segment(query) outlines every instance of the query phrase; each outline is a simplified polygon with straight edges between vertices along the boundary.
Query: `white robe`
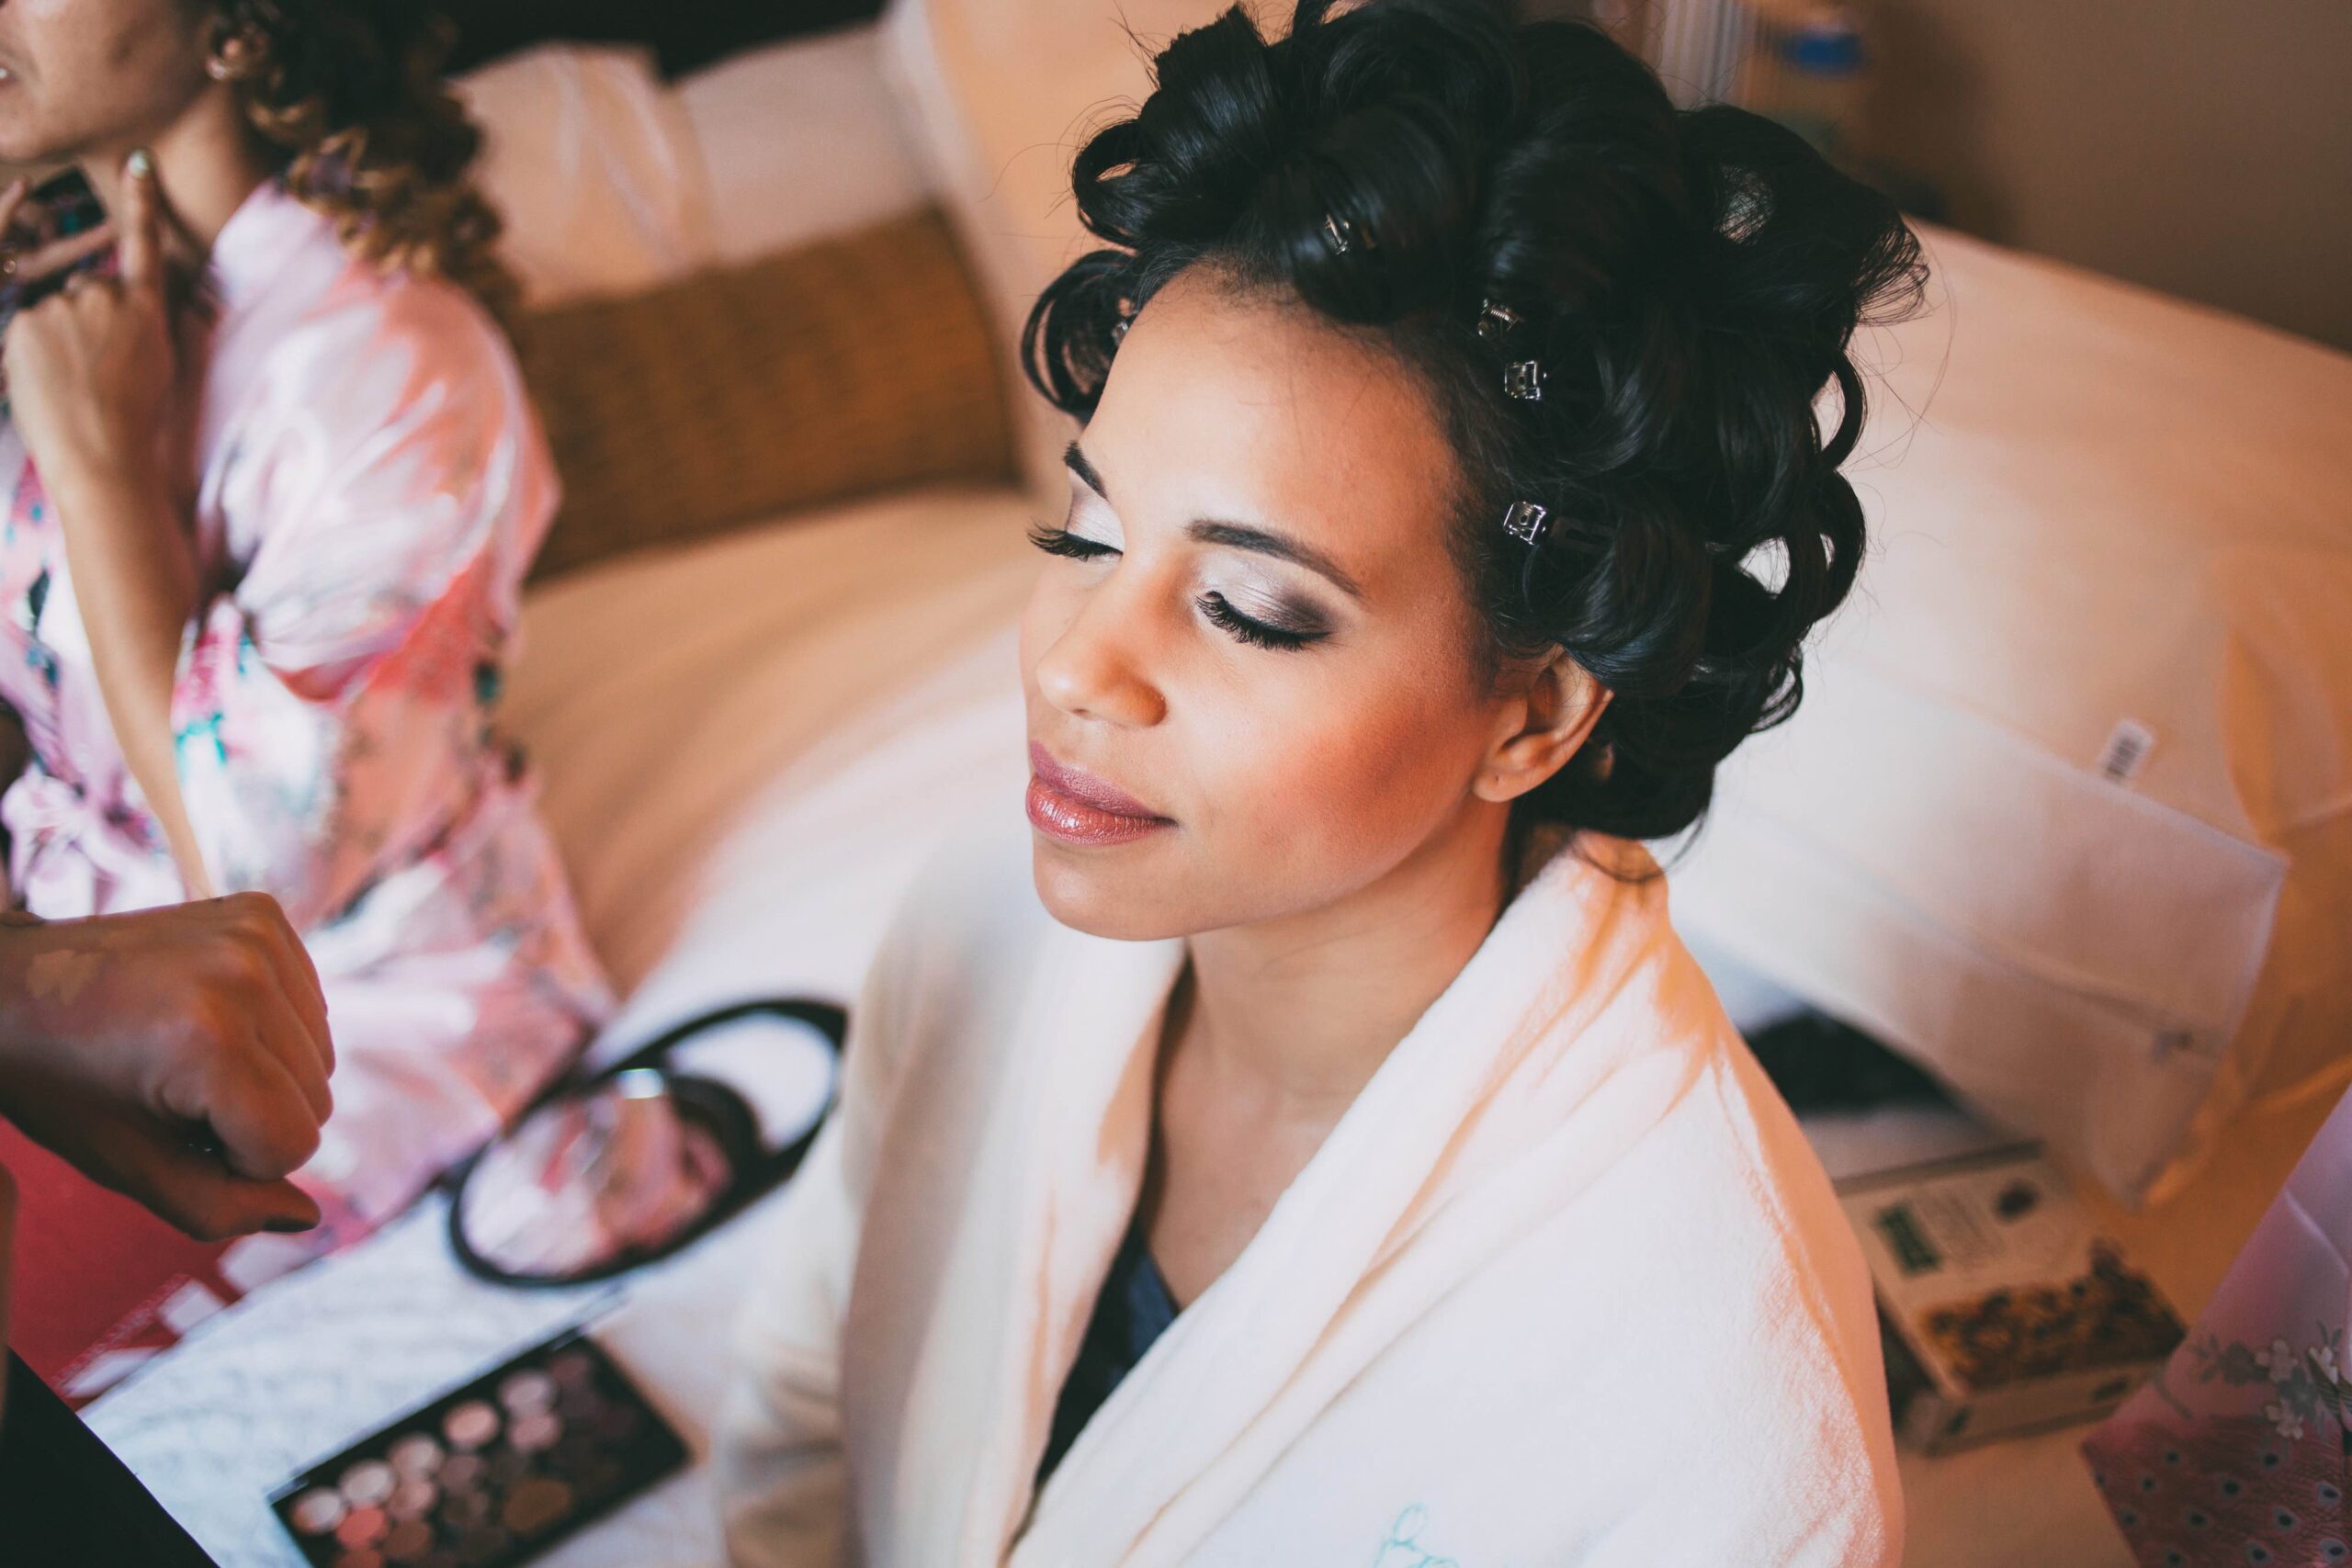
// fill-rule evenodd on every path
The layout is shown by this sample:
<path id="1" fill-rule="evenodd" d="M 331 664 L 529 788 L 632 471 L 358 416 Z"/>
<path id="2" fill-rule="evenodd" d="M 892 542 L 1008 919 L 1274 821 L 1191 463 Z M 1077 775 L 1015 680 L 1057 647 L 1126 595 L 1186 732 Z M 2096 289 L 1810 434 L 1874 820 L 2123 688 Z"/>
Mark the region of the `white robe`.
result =
<path id="1" fill-rule="evenodd" d="M 1662 882 L 1621 883 L 1570 852 L 1551 856 L 1453 983 L 1393 1051 L 1225 1274 L 1186 1307 L 1094 1416 L 1039 1494 L 1031 1486 L 1059 1390 L 1136 1198 L 1147 1150 L 1159 1022 L 1185 945 L 1104 941 L 1059 926 L 1034 894 L 1026 824 L 955 846 L 919 883 L 880 953 L 853 1026 L 842 1102 L 786 1201 L 738 1335 L 743 1371 L 719 1424 L 718 1476 L 732 1560 L 743 1568 L 1100 1568 L 1182 1563 L 1355 1568 L 1893 1565 L 1901 1558 L 1901 1505 L 1866 1269 L 1817 1163 L 1668 924 Z M 1651 863 L 1638 845 L 1600 841 L 1623 868 Z"/>

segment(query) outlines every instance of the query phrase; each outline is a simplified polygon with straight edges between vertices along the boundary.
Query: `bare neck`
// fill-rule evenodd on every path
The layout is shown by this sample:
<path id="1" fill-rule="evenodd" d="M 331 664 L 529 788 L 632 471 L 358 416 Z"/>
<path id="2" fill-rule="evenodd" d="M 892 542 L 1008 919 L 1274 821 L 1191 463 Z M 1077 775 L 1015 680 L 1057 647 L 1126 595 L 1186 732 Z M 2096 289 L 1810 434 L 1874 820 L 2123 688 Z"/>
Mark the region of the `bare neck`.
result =
<path id="1" fill-rule="evenodd" d="M 271 164 L 230 85 L 217 83 L 208 86 L 178 114 L 143 136 L 87 149 L 75 160 L 98 199 L 110 212 L 119 210 L 124 162 L 132 151 L 143 145 L 155 160 L 158 184 L 172 219 L 199 256 L 208 253 L 230 217 L 272 173 Z"/>
<path id="2" fill-rule="evenodd" d="M 1283 919 L 1204 933 L 1191 940 L 1191 976 L 1175 1048 L 1199 1052 L 1216 1075 L 1250 1093 L 1336 1119 L 1485 941 L 1506 897 L 1501 860 L 1505 814 L 1501 808 L 1476 803 L 1386 875 L 1335 905 Z"/>

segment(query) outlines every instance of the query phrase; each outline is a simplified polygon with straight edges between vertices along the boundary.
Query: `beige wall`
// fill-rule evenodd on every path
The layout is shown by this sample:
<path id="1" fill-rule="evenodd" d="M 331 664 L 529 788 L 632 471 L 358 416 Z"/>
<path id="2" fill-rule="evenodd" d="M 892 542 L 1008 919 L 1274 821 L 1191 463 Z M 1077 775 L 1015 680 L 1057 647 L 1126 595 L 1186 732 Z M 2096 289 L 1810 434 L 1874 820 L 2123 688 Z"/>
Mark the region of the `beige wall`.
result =
<path id="1" fill-rule="evenodd" d="M 1862 0 L 1879 62 L 1864 139 L 1878 154 L 1941 186 L 1954 226 L 2226 308 L 2352 350 L 2352 0 Z"/>

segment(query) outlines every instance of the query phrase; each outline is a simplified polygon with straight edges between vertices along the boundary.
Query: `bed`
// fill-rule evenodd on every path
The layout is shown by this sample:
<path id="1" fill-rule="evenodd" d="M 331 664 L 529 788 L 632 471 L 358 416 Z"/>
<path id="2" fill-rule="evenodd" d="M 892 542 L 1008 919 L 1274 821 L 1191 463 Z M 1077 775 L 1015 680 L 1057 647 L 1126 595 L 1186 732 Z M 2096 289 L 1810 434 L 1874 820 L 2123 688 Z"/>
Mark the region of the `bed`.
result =
<path id="1" fill-rule="evenodd" d="M 592 570 L 542 590 L 529 606 L 512 713 L 544 769 L 546 809 L 574 863 L 585 917 L 631 999 L 602 1046 L 618 1054 L 671 1021 L 740 997 L 796 992 L 849 998 L 892 900 L 929 848 L 973 811 L 1014 809 L 1024 772 L 1009 620 L 1027 584 L 1026 507 L 1011 492 L 948 489 L 868 502 L 746 532 L 650 560 Z M 522 1293 L 473 1281 L 450 1258 L 438 1199 L 347 1255 L 280 1281 L 205 1325 L 164 1363 L 92 1406 L 91 1423 L 211 1552 L 231 1568 L 290 1568 L 299 1562 L 263 1502 L 284 1476 L 399 1410 L 563 1323 L 588 1316 L 700 1451 L 724 1377 L 724 1325 L 760 1244 L 760 1208 L 623 1288 Z M 1936 1459 L 1904 1456 L 1913 1568 L 1978 1568 L 2027 1563 L 2121 1568 L 2130 1562 L 2075 1455 L 2076 1428 Z M 2139 1215 L 2106 1207 L 2110 1226 L 2185 1309 L 2200 1303 L 2326 1108 L 2319 1101 L 2254 1121 L 2187 1193 Z M 721 1561 L 705 1471 L 699 1466 L 556 1551 L 549 1568 L 709 1568 Z M 1968 1146 L 1986 1131 L 1950 1114 L 1915 1111 L 1816 1120 L 1811 1126 L 1831 1168 L 1865 1168 L 1883 1149 Z M 1736 968 L 1719 968 L 1719 987 L 1750 1010 L 1777 1006 L 1776 992 Z"/>
<path id="2" fill-rule="evenodd" d="M 1015 810 L 1025 771 L 1011 625 L 1035 562 L 1022 536 L 1031 503 L 1014 484 L 1001 482 L 906 489 L 731 526 L 723 535 L 583 568 L 537 589 L 527 604 L 507 719 L 537 760 L 544 809 L 564 850 L 590 931 L 628 1001 L 594 1050 L 616 1057 L 678 1019 L 740 998 L 797 993 L 850 999 L 892 904 L 931 848 L 978 813 Z M 587 1319 L 702 1454 L 726 1375 L 725 1325 L 763 1245 L 763 1204 L 673 1259 L 614 1286 L 519 1292 L 474 1281 L 450 1258 L 439 1197 L 348 1253 L 279 1280 L 200 1326 L 175 1352 L 87 1410 L 93 1427 L 224 1565 L 288 1568 L 300 1561 L 266 1511 L 266 1494 L 301 1466 L 561 1324 Z M 1903 1464 L 1913 1568 L 1981 1568 L 2022 1563 L 2122 1568 L 2131 1561 L 2092 1488 L 2072 1428 Z M 2187 1314 L 2199 1309 L 2334 1098 L 2307 1092 L 2245 1111 L 2179 1189 L 2139 1212 L 2089 1190 L 2093 1208 Z M 698 1464 L 544 1559 L 553 1568 L 711 1568 L 722 1560 L 705 1464 Z M 1810 1118 L 1807 1127 L 1833 1174 L 2007 1135 L 1953 1111 L 1911 1110 Z M 709 170 L 700 215 L 643 200 L 599 221 L 651 223 L 661 233 L 604 254 L 620 272 L 566 287 L 623 288 L 675 265 L 674 226 L 729 212 L 728 172 Z M 1804 998 L 1713 944 L 1696 944 L 1736 1018 L 1758 1021 Z M 643 118 L 676 128 L 713 105 L 781 96 L 741 73 L 684 111 L 655 104 Z M 886 159 L 898 204 L 928 199 L 919 178 Z M 660 182 L 663 160 L 618 157 L 610 168 Z M 628 73 L 604 59 L 608 88 Z M 783 241 L 738 233 L 743 248 Z M 852 195 L 872 204 L 876 175 Z"/>

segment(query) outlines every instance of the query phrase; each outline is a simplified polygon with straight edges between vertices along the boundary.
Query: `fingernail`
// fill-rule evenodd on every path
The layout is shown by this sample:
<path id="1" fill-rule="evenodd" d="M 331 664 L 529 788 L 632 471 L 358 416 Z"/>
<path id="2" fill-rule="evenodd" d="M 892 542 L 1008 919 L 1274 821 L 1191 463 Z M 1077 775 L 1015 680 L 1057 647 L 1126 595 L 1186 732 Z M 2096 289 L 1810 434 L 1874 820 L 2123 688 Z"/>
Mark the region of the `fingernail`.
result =
<path id="1" fill-rule="evenodd" d="M 130 177 L 144 179 L 153 174 L 153 159 L 148 150 L 141 148 L 133 151 L 126 160 L 125 171 Z"/>
<path id="2" fill-rule="evenodd" d="M 265 1222 L 264 1229 L 272 1233 L 286 1234 L 300 1233 L 313 1229 L 319 1224 L 317 1220 L 304 1221 L 288 1217 L 285 1218 L 273 1218 Z"/>

